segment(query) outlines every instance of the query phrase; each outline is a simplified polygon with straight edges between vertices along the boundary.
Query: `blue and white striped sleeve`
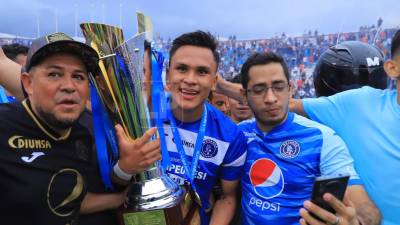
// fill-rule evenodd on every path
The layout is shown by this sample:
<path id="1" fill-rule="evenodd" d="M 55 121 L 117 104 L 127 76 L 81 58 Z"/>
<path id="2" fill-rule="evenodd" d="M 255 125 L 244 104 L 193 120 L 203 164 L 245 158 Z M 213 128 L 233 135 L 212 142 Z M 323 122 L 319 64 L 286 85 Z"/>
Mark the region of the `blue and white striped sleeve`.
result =
<path id="1" fill-rule="evenodd" d="M 320 128 L 322 132 L 323 138 L 323 143 L 321 151 L 320 166 L 321 175 L 325 176 L 329 176 L 350 175 L 349 185 L 362 184 L 362 182 L 355 169 L 354 168 L 353 160 L 345 143 L 340 136 L 339 136 L 331 129 L 322 125 Z"/>

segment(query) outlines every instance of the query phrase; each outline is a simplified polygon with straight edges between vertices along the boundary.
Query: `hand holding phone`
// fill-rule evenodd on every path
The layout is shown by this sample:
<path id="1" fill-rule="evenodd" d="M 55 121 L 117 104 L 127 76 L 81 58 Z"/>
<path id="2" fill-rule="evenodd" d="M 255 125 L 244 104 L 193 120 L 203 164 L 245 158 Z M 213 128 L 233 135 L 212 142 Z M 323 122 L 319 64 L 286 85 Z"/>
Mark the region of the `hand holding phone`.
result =
<path id="1" fill-rule="evenodd" d="M 341 201 L 343 201 L 344 196 L 347 186 L 349 178 L 348 174 L 347 176 L 329 177 L 317 177 L 314 183 L 312 194 L 312 198 L 311 201 L 315 204 L 324 209 L 334 214 L 336 213 L 334 209 L 326 202 L 323 200 L 323 196 L 326 192 L 331 194 L 336 198 Z M 313 217 L 319 219 L 317 216 L 311 213 Z"/>

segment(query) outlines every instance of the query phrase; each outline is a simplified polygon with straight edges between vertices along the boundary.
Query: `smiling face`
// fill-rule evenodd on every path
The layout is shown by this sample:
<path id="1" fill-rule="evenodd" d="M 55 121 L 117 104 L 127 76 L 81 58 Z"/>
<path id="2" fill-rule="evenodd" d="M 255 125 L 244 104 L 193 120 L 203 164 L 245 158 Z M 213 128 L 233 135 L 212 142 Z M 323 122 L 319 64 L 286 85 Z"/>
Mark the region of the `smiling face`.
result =
<path id="1" fill-rule="evenodd" d="M 40 63 L 32 68 L 29 73 L 23 73 L 21 78 L 25 89 L 27 91 L 32 108 L 36 115 L 54 129 L 65 129 L 70 127 L 79 117 L 85 108 L 85 104 L 89 94 L 87 69 L 79 58 L 70 54 L 59 53 L 47 57 Z"/>
<path id="2" fill-rule="evenodd" d="M 289 101 L 291 94 L 291 89 L 288 84 L 288 82 L 281 64 L 279 63 L 268 63 L 270 64 L 256 65 L 251 67 L 248 73 L 249 79 L 247 89 L 251 91 L 247 93 L 248 103 L 256 118 L 258 127 L 265 132 L 267 132 L 276 126 L 284 122 L 287 117 Z M 256 90 L 261 87 L 267 87 L 265 94 L 255 96 L 252 90 Z M 274 90 L 270 87 L 274 85 L 285 87 L 278 92 Z"/>
<path id="3" fill-rule="evenodd" d="M 203 104 L 206 100 L 211 90 L 215 89 L 216 82 L 217 78 L 216 74 L 217 64 L 212 53 L 208 48 L 189 45 L 185 45 L 177 49 L 177 50 L 171 58 L 169 70 L 167 74 L 167 89 L 171 92 L 172 108 L 173 113 L 176 118 L 184 122 L 194 121 L 200 119 L 203 111 Z"/>

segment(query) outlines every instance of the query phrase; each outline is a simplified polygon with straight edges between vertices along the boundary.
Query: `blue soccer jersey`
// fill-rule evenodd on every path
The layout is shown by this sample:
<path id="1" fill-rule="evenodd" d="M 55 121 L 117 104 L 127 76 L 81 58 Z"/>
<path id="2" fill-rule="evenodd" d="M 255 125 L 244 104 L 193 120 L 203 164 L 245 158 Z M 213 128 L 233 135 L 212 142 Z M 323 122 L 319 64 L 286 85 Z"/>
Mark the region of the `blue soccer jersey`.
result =
<path id="1" fill-rule="evenodd" d="M 198 163 L 196 175 L 194 181 L 202 202 L 203 207 L 200 211 L 201 223 L 203 225 L 209 224 L 209 216 L 203 211 L 208 204 L 210 194 L 218 179 L 229 180 L 238 180 L 242 174 L 243 165 L 246 157 L 246 139 L 242 133 L 234 123 L 217 109 L 206 102 L 207 116 L 207 121 L 205 134 Z M 188 183 L 185 173 L 185 170 L 178 152 L 170 125 L 167 120 L 164 125 L 167 147 L 170 154 L 172 166 L 167 169 L 168 175 L 176 182 L 181 185 Z M 189 162 L 191 162 L 194 150 L 195 142 L 197 137 L 200 125 L 200 121 L 189 123 L 184 123 L 176 121 L 182 143 Z"/>
<path id="2" fill-rule="evenodd" d="M 383 225 L 396 225 L 400 223 L 400 194 L 397 193 L 400 186 L 400 130 L 399 126 L 400 120 L 400 106 L 397 101 L 398 94 L 396 90 L 381 90 L 368 87 L 346 91 L 329 97 L 313 99 L 305 99 L 303 102 L 305 111 L 311 119 L 320 122 L 329 126 L 333 129 L 341 136 L 348 146 L 350 153 L 353 157 L 355 166 L 365 186 L 366 190 L 378 207 L 383 215 Z"/>
<path id="3" fill-rule="evenodd" d="M 245 173 L 241 180 L 242 184 L 242 196 L 243 224 L 249 225 L 270 224 L 290 225 L 299 223 L 300 217 L 299 210 L 302 206 L 304 201 L 310 199 L 314 180 L 319 176 L 329 176 L 350 174 L 350 184 L 360 184 L 361 182 L 353 167 L 353 161 L 342 139 L 329 128 L 290 112 L 286 121 L 269 132 L 265 133 L 258 129 L 254 119 L 242 122 L 239 126 L 243 131 L 248 140 L 248 148 L 247 157 L 244 168 Z"/>

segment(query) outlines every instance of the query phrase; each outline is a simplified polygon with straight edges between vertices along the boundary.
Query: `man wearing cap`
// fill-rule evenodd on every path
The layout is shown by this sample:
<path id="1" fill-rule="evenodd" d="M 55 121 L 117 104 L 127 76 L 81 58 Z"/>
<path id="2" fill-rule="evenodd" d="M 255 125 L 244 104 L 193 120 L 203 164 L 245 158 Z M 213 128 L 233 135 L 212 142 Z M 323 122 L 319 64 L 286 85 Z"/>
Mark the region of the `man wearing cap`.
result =
<path id="1" fill-rule="evenodd" d="M 88 82 L 88 72 L 95 73 L 97 70 L 98 56 L 94 49 L 84 44 L 73 40 L 63 33 L 57 33 L 37 39 L 33 42 L 28 54 L 27 63 L 21 75 L 21 79 L 28 96 L 25 100 L 19 103 L 5 104 L 0 105 L 0 198 L 2 202 L 0 209 L 0 221 L 5 224 L 47 224 L 52 225 L 77 224 L 79 213 L 90 213 L 118 207 L 126 197 L 124 192 L 112 194 L 96 194 L 88 192 L 88 185 L 87 180 L 94 174 L 93 159 L 93 142 L 88 128 L 77 122 L 83 114 L 89 93 Z M 128 151 L 137 153 L 135 157 L 119 159 L 121 170 L 127 173 L 138 173 L 160 158 L 158 141 L 148 141 L 156 129 L 151 129 L 140 138 L 134 141 L 128 140 L 119 125 L 116 127 L 121 156 Z"/>

